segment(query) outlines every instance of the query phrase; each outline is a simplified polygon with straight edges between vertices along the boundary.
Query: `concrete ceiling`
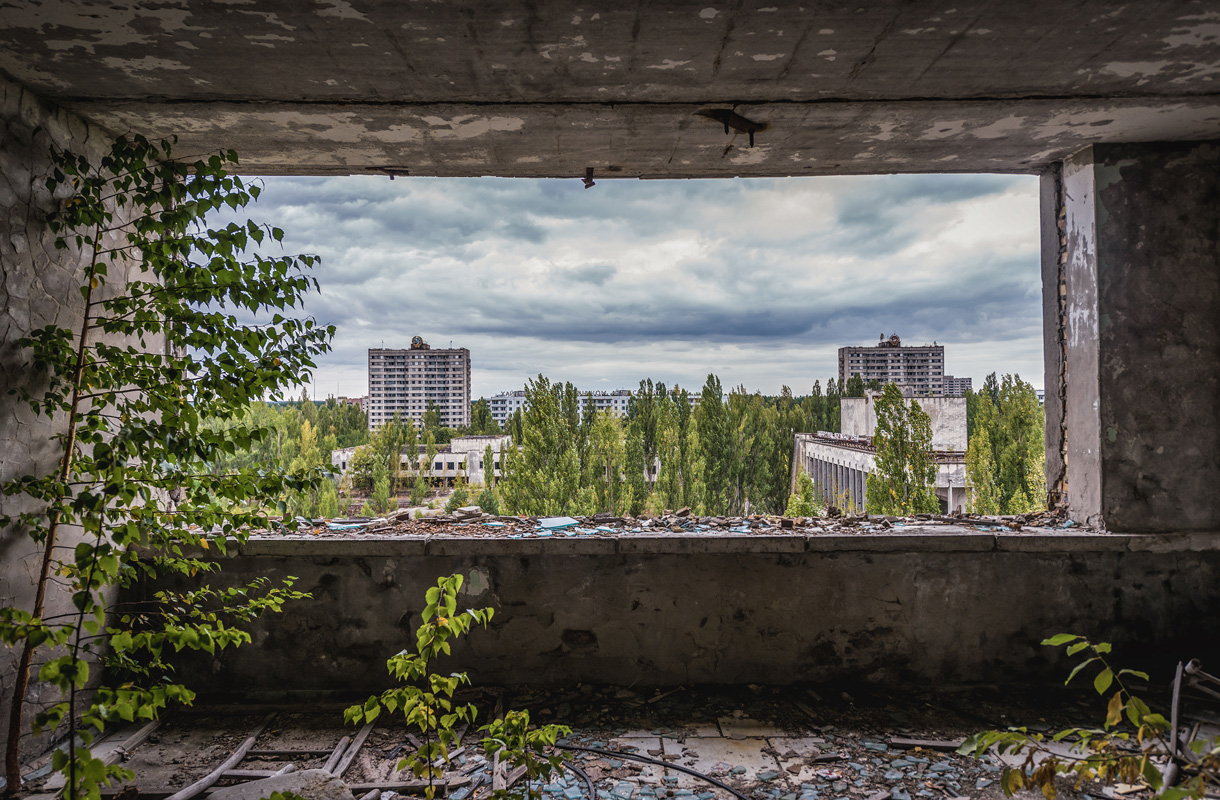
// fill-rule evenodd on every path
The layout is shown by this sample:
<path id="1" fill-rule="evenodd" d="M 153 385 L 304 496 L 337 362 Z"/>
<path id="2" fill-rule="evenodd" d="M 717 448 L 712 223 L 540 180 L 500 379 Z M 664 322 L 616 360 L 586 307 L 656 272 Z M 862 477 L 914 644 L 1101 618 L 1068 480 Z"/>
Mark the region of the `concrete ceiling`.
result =
<path id="1" fill-rule="evenodd" d="M 0 2 L 0 70 L 44 96 L 111 130 L 179 136 L 185 152 L 236 147 L 250 172 L 289 174 L 357 173 L 407 169 L 412 175 L 578 176 L 593 166 L 597 177 L 724 177 L 936 171 L 1032 171 L 1090 143 L 1220 138 L 1220 2 L 1021 0 L 851 3 L 721 0 L 638 2 L 388 0 L 164 0 L 157 2 L 61 0 Z M 730 110 L 736 131 L 719 121 Z"/>

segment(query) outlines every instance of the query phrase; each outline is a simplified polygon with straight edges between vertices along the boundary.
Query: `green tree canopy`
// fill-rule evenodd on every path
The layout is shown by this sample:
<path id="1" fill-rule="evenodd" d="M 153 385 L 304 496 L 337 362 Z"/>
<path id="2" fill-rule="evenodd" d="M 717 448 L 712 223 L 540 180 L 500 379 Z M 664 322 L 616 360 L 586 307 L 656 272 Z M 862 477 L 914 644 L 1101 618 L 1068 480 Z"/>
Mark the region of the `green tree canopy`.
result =
<path id="1" fill-rule="evenodd" d="M 905 401 L 897 386 L 889 382 L 876 401 L 876 427 L 873 440 L 876 451 L 876 467 L 867 477 L 866 505 L 869 513 L 902 515 L 935 512 L 939 508 L 934 490 L 937 468 L 931 446 L 932 436 L 930 419 L 916 400 Z"/>

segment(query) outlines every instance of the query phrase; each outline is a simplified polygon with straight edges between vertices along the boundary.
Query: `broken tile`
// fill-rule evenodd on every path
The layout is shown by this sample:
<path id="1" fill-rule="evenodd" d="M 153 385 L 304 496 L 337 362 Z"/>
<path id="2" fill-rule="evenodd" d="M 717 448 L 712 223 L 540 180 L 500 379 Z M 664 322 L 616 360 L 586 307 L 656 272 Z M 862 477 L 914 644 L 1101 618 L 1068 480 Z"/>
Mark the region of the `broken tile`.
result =
<path id="1" fill-rule="evenodd" d="M 773 726 L 744 716 L 742 717 L 720 717 L 717 721 L 723 736 L 734 739 L 757 738 L 775 736 L 782 736 L 784 732 Z"/>

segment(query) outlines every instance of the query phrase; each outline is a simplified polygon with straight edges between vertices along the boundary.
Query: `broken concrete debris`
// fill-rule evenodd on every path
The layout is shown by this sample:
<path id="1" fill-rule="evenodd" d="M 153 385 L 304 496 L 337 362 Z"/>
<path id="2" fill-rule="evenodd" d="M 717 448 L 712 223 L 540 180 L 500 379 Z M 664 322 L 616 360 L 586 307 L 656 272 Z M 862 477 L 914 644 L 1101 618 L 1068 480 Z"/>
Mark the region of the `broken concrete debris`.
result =
<path id="1" fill-rule="evenodd" d="M 379 518 L 357 517 L 309 520 L 298 516 L 292 525 L 281 526 L 275 533 L 288 536 L 343 537 L 377 534 L 390 536 L 444 534 L 470 537 L 497 538 L 594 537 L 670 534 L 699 535 L 876 535 L 963 530 L 968 532 L 1047 533 L 1072 528 L 1074 533 L 1089 531 L 1057 511 L 1008 516 L 918 514 L 905 517 L 874 515 L 846 515 L 833 507 L 825 518 L 793 518 L 768 515 L 726 516 L 697 516 L 688 507 L 659 517 L 614 516 L 605 512 L 583 517 L 533 517 L 484 514 L 479 506 L 467 506 L 443 515 L 432 514 L 416 519 L 406 512 Z"/>

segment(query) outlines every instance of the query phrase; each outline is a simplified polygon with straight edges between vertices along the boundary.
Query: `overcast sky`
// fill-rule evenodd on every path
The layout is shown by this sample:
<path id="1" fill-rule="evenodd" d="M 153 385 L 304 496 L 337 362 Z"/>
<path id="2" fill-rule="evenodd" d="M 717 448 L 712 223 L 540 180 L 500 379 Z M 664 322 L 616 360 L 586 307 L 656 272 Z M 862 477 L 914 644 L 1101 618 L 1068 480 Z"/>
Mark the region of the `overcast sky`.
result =
<path id="1" fill-rule="evenodd" d="M 1015 372 L 1038 388 L 1043 387 L 1036 177 L 927 175 L 822 178 L 674 181 L 601 180 L 587 191 L 578 180 L 454 179 L 362 177 L 265 179 L 265 191 L 248 216 L 284 228 L 286 250 L 319 254 L 321 293 L 310 297 L 303 311 L 338 328 L 333 351 L 321 360 L 313 384 L 315 396 L 367 394 L 367 348 L 406 347 L 417 333 L 434 347 L 467 347 L 472 353 L 472 398 L 518 388 L 538 372 L 589 389 L 635 388 L 644 376 L 697 391 L 711 371 L 725 384 L 775 394 L 786 384 L 798 395 L 837 373 L 837 347 L 875 344 L 880 334 L 899 333 L 905 344 L 944 343 L 947 373 L 974 378 L 976 389 L 988 372 Z"/>

